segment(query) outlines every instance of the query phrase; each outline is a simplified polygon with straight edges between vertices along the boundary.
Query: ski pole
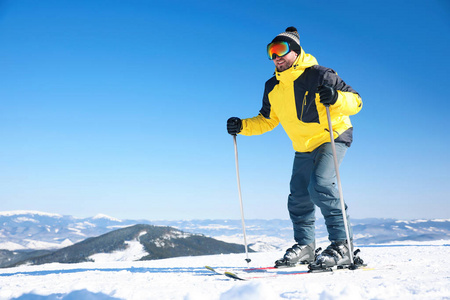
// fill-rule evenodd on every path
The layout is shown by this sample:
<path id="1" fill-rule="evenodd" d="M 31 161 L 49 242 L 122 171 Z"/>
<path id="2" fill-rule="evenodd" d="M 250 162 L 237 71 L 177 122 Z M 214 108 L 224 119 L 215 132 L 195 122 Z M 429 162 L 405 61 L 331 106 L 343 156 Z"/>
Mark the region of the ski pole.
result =
<path id="1" fill-rule="evenodd" d="M 243 230 L 244 242 L 246 256 L 246 260 L 248 266 L 251 260 L 252 259 L 249 259 L 247 242 L 244 215 L 243 205 L 241 189 L 240 182 L 239 170 L 237 144 L 236 137 L 236 136 L 235 134 L 233 135 L 235 154 L 236 169 L 237 179 L 238 191 L 239 195 L 240 205 L 241 217 Z"/>
<path id="2" fill-rule="evenodd" d="M 347 217 L 345 210 L 345 204 L 344 200 L 339 172 L 339 168 L 336 150 L 334 136 L 329 108 L 329 105 L 325 105 L 326 109 L 328 124 L 333 155 L 336 175 L 338 187 L 339 194 L 341 207 L 345 229 L 348 246 L 350 255 L 350 262 L 352 267 L 354 267 L 353 254 L 353 250 L 351 246 Z"/>

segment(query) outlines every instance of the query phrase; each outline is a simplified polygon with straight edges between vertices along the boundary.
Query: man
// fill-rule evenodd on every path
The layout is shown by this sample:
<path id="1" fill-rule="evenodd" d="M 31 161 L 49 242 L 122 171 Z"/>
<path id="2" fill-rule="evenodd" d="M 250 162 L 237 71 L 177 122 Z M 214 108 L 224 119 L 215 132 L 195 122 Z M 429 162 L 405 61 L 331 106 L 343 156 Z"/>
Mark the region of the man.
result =
<path id="1" fill-rule="evenodd" d="M 339 192 L 335 185 L 336 176 L 325 105 L 329 106 L 335 140 L 338 163 L 342 162 L 347 149 L 351 145 L 353 128 L 349 116 L 357 113 L 361 110 L 362 102 L 359 94 L 348 85 L 331 69 L 319 66 L 316 59 L 311 55 L 304 52 L 300 45 L 299 36 L 295 27 L 290 27 L 273 39 L 267 47 L 268 56 L 276 66 L 275 75 L 266 82 L 264 91 L 262 108 L 256 117 L 244 119 L 233 117 L 227 120 L 227 132 L 232 135 L 240 134 L 248 136 L 263 134 L 281 124 L 292 141 L 295 152 L 288 202 L 288 210 L 293 224 L 295 245 L 288 249 L 283 257 L 275 262 L 275 267 L 293 266 L 299 263 L 312 263 L 325 267 L 332 267 L 338 265 L 348 265 L 350 261 L 349 247 L 347 241 L 342 212 L 340 205 Z M 324 217 L 331 243 L 314 261 L 315 243 L 315 206 L 319 207 Z M 351 227 L 349 229 L 350 239 L 352 239 Z"/>

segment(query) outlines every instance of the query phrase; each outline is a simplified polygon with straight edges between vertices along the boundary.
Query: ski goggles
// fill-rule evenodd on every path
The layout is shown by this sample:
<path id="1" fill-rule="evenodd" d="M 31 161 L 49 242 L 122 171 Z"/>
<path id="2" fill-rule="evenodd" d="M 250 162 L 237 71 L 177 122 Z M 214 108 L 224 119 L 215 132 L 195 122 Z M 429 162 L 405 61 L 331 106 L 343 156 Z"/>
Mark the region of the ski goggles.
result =
<path id="1" fill-rule="evenodd" d="M 267 47 L 267 53 L 270 60 L 276 59 L 274 58 L 277 56 L 282 57 L 289 53 L 290 51 L 289 45 L 287 42 L 283 41 L 278 41 L 280 42 L 276 42 L 270 43 Z"/>

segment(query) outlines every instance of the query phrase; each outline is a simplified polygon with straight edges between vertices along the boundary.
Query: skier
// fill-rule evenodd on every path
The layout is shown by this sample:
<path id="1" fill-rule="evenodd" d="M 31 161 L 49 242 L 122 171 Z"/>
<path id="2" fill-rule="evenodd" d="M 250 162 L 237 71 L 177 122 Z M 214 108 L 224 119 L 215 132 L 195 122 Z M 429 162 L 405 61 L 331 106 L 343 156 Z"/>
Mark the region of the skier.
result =
<path id="1" fill-rule="evenodd" d="M 240 134 L 247 136 L 262 134 L 273 129 L 280 123 L 292 142 L 295 153 L 288 200 L 288 209 L 293 225 L 295 244 L 287 250 L 284 256 L 275 262 L 275 267 L 293 266 L 299 263 L 312 263 L 325 267 L 348 265 L 350 261 L 349 247 L 346 238 L 346 234 L 338 191 L 335 185 L 336 177 L 325 105 L 329 106 L 336 146 L 338 162 L 341 163 L 348 148 L 352 142 L 352 133 L 353 129 L 349 116 L 358 113 L 362 107 L 362 101 L 358 93 L 348 85 L 331 69 L 320 66 L 313 56 L 304 52 L 300 44 L 299 35 L 295 27 L 288 27 L 285 31 L 276 36 L 267 47 L 268 58 L 275 63 L 275 75 L 265 83 L 262 107 L 258 115 L 252 118 L 241 119 L 233 116 L 227 120 L 227 132 L 232 135 Z M 331 244 L 315 259 L 315 204 L 319 207 L 324 217 Z M 352 239 L 351 227 L 349 228 L 350 240 Z"/>

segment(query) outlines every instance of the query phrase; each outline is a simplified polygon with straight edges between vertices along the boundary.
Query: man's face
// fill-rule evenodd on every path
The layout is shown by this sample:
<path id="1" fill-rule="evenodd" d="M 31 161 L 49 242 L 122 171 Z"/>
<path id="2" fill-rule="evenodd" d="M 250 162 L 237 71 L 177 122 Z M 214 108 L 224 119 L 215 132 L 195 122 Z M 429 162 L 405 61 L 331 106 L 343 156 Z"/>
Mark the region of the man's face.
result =
<path id="1" fill-rule="evenodd" d="M 289 52 L 289 53 L 281 57 L 277 56 L 276 57 L 273 61 L 276 67 L 277 71 L 282 72 L 288 69 L 292 66 L 296 59 L 297 59 L 298 55 L 296 52 L 292 51 Z"/>

